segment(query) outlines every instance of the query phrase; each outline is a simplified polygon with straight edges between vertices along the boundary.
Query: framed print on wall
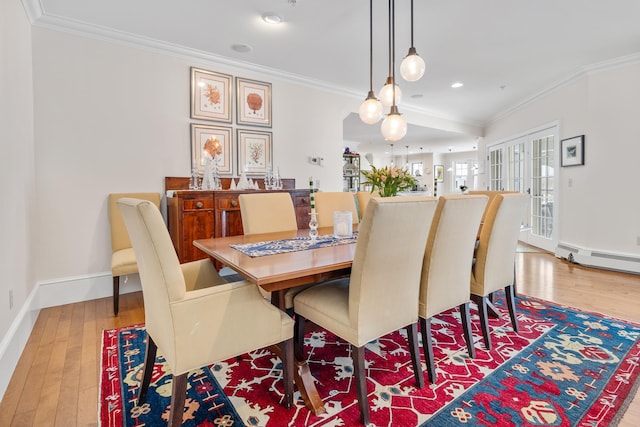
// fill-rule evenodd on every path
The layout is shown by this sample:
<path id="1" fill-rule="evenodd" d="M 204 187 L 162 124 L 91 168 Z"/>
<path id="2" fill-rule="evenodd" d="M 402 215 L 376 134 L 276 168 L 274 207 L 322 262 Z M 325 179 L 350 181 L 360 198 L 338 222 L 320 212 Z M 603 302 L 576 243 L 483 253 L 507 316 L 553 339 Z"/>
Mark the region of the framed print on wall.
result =
<path id="1" fill-rule="evenodd" d="M 444 166 L 442 165 L 434 165 L 434 177 L 437 181 L 439 183 L 443 183 L 444 181 Z"/>
<path id="2" fill-rule="evenodd" d="M 205 150 L 211 154 L 218 153 L 215 157 L 218 164 L 218 173 L 221 175 L 233 175 L 233 169 L 232 162 L 233 156 L 232 129 L 229 127 L 195 124 L 191 124 L 191 150 L 192 168 L 197 167 L 200 175 L 204 174 L 204 168 L 205 158 L 204 156 Z"/>
<path id="3" fill-rule="evenodd" d="M 571 166 L 584 165 L 584 135 L 583 135 L 561 140 L 561 167 Z"/>
<path id="4" fill-rule="evenodd" d="M 241 125 L 250 125 L 272 127 L 271 100 L 271 83 L 257 81 L 236 77 L 237 109 L 238 108 L 236 122 Z"/>
<path id="5" fill-rule="evenodd" d="M 232 76 L 224 74 L 191 67 L 191 118 L 217 121 L 231 123 L 232 121 Z"/>
<path id="6" fill-rule="evenodd" d="M 267 172 L 272 161 L 272 132 L 257 131 L 238 129 L 237 132 L 238 156 L 238 170 L 240 174 L 243 170 L 247 174 L 263 174 Z"/>

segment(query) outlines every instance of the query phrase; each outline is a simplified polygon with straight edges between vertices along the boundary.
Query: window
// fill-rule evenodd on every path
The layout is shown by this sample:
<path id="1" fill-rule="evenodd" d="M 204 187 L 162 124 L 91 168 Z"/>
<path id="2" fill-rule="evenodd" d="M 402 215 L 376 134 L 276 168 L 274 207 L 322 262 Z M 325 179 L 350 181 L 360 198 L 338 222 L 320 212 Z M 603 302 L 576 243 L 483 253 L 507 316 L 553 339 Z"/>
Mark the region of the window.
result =
<path id="1" fill-rule="evenodd" d="M 453 182 L 453 186 L 452 191 L 459 191 L 461 186 L 468 186 L 469 172 L 469 164 L 465 162 L 461 163 L 453 162 L 453 173 L 454 177 Z"/>

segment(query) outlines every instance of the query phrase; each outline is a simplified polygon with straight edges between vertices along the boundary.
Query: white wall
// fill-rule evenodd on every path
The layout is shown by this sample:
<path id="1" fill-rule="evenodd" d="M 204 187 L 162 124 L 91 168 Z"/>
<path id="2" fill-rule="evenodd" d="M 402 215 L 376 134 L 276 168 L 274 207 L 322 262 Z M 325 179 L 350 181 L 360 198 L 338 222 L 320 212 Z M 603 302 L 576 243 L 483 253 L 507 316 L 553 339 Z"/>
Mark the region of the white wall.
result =
<path id="1" fill-rule="evenodd" d="M 479 152 L 485 152 L 486 146 L 504 141 L 525 131 L 549 122 L 560 121 L 560 139 L 585 134 L 585 166 L 559 168 L 561 186 L 558 190 L 559 241 L 583 248 L 620 254 L 633 255 L 640 254 L 640 247 L 637 240 L 640 235 L 640 200 L 637 189 L 637 164 L 640 157 L 640 145 L 637 140 L 640 133 L 640 65 L 636 62 L 613 68 L 590 73 L 494 122 L 487 126 L 484 139 L 479 147 Z"/>
<path id="2" fill-rule="evenodd" d="M 12 372 L 28 336 L 37 313 L 26 312 L 28 299 L 35 285 L 33 266 L 38 262 L 33 254 L 34 240 L 35 186 L 34 182 L 33 91 L 32 85 L 31 32 L 30 25 L 19 0 L 0 1 L 0 183 L 0 198 L 2 205 L 0 214 L 0 316 L 0 372 Z M 3 375 L 0 379 L 0 396 L 4 393 L 9 378 Z M 10 308 L 9 292 L 13 292 L 13 307 Z M 25 322 L 15 322 L 20 312 Z"/>
<path id="3" fill-rule="evenodd" d="M 37 281 L 64 280 L 76 276 L 110 271 L 110 247 L 107 211 L 107 194 L 111 192 L 140 191 L 164 191 L 164 176 L 189 176 L 190 170 L 190 67 L 195 66 L 232 75 L 273 82 L 273 129 L 262 129 L 273 132 L 274 163 L 284 177 L 295 178 L 298 188 L 306 188 L 310 174 L 320 180 L 322 189 L 340 191 L 342 187 L 342 121 L 350 110 L 358 107 L 358 101 L 303 86 L 291 84 L 271 77 L 202 62 L 197 62 L 37 27 L 33 29 L 34 63 L 34 85 L 38 98 L 35 117 L 37 197 L 39 201 L 37 258 L 41 260 L 37 272 Z M 324 157 L 323 166 L 311 166 L 307 160 L 311 155 Z"/>

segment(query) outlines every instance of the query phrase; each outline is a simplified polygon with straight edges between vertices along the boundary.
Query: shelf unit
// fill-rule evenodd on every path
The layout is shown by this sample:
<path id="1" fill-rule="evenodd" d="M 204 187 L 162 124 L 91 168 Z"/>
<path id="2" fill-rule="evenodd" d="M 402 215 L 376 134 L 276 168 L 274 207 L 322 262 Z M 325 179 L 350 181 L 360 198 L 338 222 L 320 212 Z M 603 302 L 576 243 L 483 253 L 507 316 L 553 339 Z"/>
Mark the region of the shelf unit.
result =
<path id="1" fill-rule="evenodd" d="M 356 192 L 360 190 L 360 154 L 343 154 L 343 191 Z"/>

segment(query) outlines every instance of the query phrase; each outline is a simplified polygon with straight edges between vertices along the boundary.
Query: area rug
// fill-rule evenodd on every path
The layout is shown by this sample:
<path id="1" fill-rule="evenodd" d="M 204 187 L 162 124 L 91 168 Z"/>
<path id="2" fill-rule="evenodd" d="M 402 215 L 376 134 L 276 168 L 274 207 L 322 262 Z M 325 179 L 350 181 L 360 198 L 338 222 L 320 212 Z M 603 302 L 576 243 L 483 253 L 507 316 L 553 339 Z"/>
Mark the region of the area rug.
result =
<path id="1" fill-rule="evenodd" d="M 517 303 L 520 331 L 516 334 L 512 329 L 500 296 L 497 301 L 502 317 L 490 320 L 493 345 L 491 352 L 484 349 L 474 305 L 471 309 L 477 358 L 471 360 L 466 352 L 458 310 L 452 310 L 432 321 L 437 381 L 417 390 L 404 332 L 395 332 L 368 344 L 365 358 L 371 423 L 380 426 L 615 426 L 637 389 L 640 357 L 640 325 L 527 297 L 519 297 Z M 282 406 L 282 383 L 279 359 L 268 350 L 255 351 L 190 373 L 183 425 L 212 427 L 225 426 L 359 426 L 359 414 L 352 374 L 353 368 L 348 344 L 326 331 L 320 330 L 305 336 L 305 353 L 327 412 L 317 417 L 306 409 L 297 391 L 295 408 L 287 409 Z M 172 376 L 159 351 L 147 400 L 143 405 L 136 405 L 146 338 L 144 324 L 103 332 L 103 340 L 99 411 L 100 426 L 164 426 L 168 417 Z"/>

